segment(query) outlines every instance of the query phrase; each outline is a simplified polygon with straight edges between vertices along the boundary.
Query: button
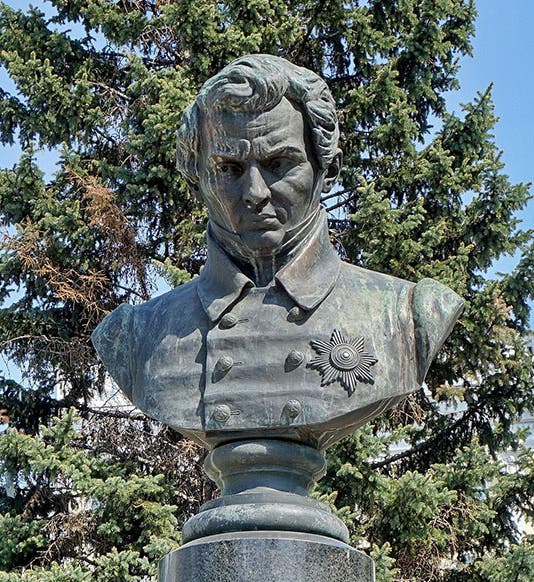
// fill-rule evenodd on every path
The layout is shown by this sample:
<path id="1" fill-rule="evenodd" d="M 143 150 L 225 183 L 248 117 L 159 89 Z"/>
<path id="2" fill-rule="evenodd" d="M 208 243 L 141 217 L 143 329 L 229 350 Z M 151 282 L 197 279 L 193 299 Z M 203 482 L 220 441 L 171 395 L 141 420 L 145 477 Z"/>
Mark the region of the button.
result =
<path id="1" fill-rule="evenodd" d="M 295 399 L 292 399 L 287 402 L 284 407 L 283 412 L 284 415 L 292 419 L 293 419 L 299 416 L 302 410 L 302 405 L 300 401 Z"/>
<path id="2" fill-rule="evenodd" d="M 232 414 L 232 412 L 229 406 L 222 404 L 224 405 L 219 405 L 215 407 L 214 411 L 212 416 L 214 421 L 218 422 L 223 424 L 227 422 Z"/>
<path id="3" fill-rule="evenodd" d="M 306 314 L 304 310 L 298 306 L 294 306 L 294 307 L 290 309 L 287 316 L 287 320 L 290 322 L 297 322 L 301 321 L 305 318 Z"/>
<path id="4" fill-rule="evenodd" d="M 235 315 L 231 313 L 227 313 L 222 317 L 220 321 L 219 326 L 221 329 L 228 329 L 233 327 L 238 323 L 238 319 Z"/>
<path id="5" fill-rule="evenodd" d="M 291 350 L 286 358 L 284 368 L 286 372 L 292 371 L 298 367 L 303 363 L 304 359 L 304 355 L 299 351 L 295 350 Z"/>
<path id="6" fill-rule="evenodd" d="M 231 416 L 241 415 L 241 410 L 231 410 L 229 406 L 225 404 L 221 404 L 216 406 L 213 412 L 212 417 L 213 420 L 218 423 L 223 424 L 227 423 Z"/>
<path id="7" fill-rule="evenodd" d="M 225 373 L 229 371 L 233 366 L 234 365 L 234 361 L 232 357 L 228 356 L 222 356 L 216 363 L 215 368 L 218 372 Z"/>

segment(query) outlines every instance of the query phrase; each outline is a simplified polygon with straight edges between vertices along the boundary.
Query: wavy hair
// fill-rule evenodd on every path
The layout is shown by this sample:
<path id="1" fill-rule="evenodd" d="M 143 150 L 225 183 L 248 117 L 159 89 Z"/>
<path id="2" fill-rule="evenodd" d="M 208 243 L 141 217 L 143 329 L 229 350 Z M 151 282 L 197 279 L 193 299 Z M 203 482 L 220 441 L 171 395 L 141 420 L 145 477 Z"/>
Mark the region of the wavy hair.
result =
<path id="1" fill-rule="evenodd" d="M 201 124 L 205 115 L 211 111 L 268 111 L 277 105 L 283 97 L 300 106 L 311 133 L 315 153 L 321 169 L 327 170 L 338 151 L 339 129 L 334 100 L 324 80 L 310 70 L 297 66 L 282 58 L 270 55 L 258 54 L 240 57 L 228 65 L 204 83 L 195 101 L 184 110 L 181 126 L 178 131 L 177 148 L 177 167 L 189 182 L 194 185 L 198 184 L 198 163 L 200 152 Z"/>

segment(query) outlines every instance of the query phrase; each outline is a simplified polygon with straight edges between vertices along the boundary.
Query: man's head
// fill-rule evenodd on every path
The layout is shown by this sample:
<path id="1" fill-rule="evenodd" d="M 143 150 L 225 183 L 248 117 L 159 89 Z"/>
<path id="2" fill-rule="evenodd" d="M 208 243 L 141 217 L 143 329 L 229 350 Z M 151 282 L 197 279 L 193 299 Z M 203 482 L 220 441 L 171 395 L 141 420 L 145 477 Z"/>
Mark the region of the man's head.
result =
<path id="1" fill-rule="evenodd" d="M 314 73 L 280 58 L 268 55 L 252 55 L 237 59 L 204 84 L 195 102 L 185 110 L 178 138 L 178 167 L 194 189 L 198 191 L 207 206 L 210 217 L 216 224 L 238 235 L 251 252 L 261 254 L 276 252 L 292 233 L 318 209 L 321 193 L 330 190 L 338 176 L 342 155 L 338 147 L 339 132 L 333 99 L 324 81 Z"/>

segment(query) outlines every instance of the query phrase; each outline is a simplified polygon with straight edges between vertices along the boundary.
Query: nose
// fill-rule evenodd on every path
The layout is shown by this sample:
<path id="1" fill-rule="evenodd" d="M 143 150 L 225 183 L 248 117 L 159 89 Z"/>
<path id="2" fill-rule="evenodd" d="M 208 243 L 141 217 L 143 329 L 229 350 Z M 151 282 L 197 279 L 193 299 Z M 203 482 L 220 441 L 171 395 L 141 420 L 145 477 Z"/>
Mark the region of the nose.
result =
<path id="1" fill-rule="evenodd" d="M 265 206 L 270 199 L 271 193 L 269 188 L 264 179 L 260 169 L 256 164 L 251 164 L 245 173 L 244 178 L 243 201 L 246 207 L 252 209 L 259 211 Z"/>

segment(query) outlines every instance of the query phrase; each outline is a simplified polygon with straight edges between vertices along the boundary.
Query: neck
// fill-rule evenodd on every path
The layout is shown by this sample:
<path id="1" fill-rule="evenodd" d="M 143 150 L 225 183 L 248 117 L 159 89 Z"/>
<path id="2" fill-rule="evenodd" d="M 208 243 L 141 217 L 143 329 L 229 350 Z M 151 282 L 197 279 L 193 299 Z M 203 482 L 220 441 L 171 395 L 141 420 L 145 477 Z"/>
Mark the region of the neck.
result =
<path id="1" fill-rule="evenodd" d="M 243 272 L 253 281 L 257 287 L 266 287 L 272 284 L 276 273 L 288 260 L 284 257 L 272 255 L 268 256 L 260 256 L 251 258 L 249 261 L 243 261 L 235 257 L 234 258 L 238 263 Z"/>
<path id="2" fill-rule="evenodd" d="M 259 287 L 264 287 L 273 283 L 276 274 L 285 264 L 289 262 L 321 225 L 322 210 L 318 208 L 299 225 L 287 233 L 283 243 L 275 249 L 268 249 L 263 252 L 250 250 L 244 245 L 239 234 L 230 231 L 210 220 L 209 226 L 211 233 L 221 248 L 225 250 L 244 273 Z"/>

